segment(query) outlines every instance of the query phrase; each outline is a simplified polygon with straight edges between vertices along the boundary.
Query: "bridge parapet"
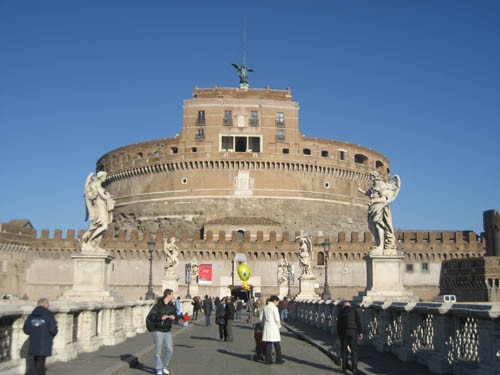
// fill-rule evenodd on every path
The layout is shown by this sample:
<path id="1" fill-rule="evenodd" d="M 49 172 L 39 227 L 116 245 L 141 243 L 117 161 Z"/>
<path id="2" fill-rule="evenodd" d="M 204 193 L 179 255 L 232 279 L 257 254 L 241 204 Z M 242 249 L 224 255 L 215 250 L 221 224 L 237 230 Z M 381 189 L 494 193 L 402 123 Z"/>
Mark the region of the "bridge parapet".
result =
<path id="1" fill-rule="evenodd" d="M 115 345 L 139 333 L 145 332 L 145 318 L 154 301 L 114 302 L 75 302 L 51 301 L 50 309 L 54 312 L 58 325 L 59 332 L 54 341 L 52 357 L 47 357 L 48 363 L 59 361 L 66 361 L 76 358 L 78 354 L 97 350 L 101 345 Z M 23 329 L 24 322 L 36 304 L 23 301 L 23 304 L 0 304 L 0 373 L 13 374 L 24 374 L 26 370 L 27 344 L 28 336 L 24 334 Z"/>
<path id="2" fill-rule="evenodd" d="M 498 323 L 500 315 L 500 304 L 490 304 L 410 303 L 402 302 L 384 303 L 380 302 L 360 307 L 364 338 L 361 345 L 370 345 L 380 352 L 391 352 L 400 360 L 406 362 L 417 362 L 425 365 L 434 374 L 492 374 L 496 372 L 500 364 L 500 328 Z M 290 318 L 297 320 L 330 333 L 334 339 L 338 337 L 336 323 L 340 306 L 339 301 L 294 300 L 290 305 Z"/>

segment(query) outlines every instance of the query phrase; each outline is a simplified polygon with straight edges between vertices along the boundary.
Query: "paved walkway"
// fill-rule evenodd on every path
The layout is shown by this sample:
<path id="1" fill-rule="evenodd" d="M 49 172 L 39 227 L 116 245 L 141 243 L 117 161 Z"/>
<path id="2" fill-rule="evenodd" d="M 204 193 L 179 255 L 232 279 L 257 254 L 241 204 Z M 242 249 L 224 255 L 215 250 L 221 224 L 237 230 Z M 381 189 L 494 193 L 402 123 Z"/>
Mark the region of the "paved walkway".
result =
<path id="1" fill-rule="evenodd" d="M 234 375 L 244 371 L 245 375 L 280 374 L 312 374 L 317 375 L 342 373 L 338 364 L 338 359 L 333 352 L 331 336 L 320 330 L 295 322 L 285 323 L 282 332 L 282 345 L 285 362 L 282 366 L 274 364 L 269 366 L 252 359 L 255 347 L 252 325 L 243 321 L 234 321 L 234 342 L 218 342 L 218 327 L 214 324 L 206 328 L 203 318 L 186 327 L 174 325 L 173 333 L 174 341 L 174 355 L 169 367 L 171 374 L 215 374 L 220 375 L 229 374 Z M 104 375 L 121 374 L 142 375 L 155 373 L 153 363 L 153 345 L 151 333 L 144 333 L 129 339 L 118 345 L 101 347 L 97 352 L 81 354 L 77 359 L 67 362 L 56 362 L 48 366 L 48 375 Z M 370 347 L 361 347 L 359 368 L 362 374 L 429 374 L 425 367 L 419 365 L 400 362 L 391 353 L 379 353 Z"/>

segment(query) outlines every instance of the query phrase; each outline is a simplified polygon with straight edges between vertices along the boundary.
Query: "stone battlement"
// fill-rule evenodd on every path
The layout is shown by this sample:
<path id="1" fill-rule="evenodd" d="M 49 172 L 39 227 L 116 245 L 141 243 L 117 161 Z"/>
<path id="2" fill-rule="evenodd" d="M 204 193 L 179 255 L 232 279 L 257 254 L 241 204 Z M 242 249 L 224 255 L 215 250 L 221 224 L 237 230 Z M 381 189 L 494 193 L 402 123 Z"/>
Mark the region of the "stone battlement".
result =
<path id="1" fill-rule="evenodd" d="M 115 233 L 107 232 L 102 245 L 114 256 L 121 258 L 147 258 L 148 248 L 147 244 L 153 234 L 155 238 L 155 255 L 163 259 L 164 239 L 176 237 L 181 260 L 195 254 L 202 259 L 221 259 L 233 256 L 238 252 L 248 253 L 250 259 L 277 258 L 278 254 L 284 254 L 291 260 L 295 259 L 298 246 L 298 232 L 292 235 L 286 231 L 280 234 L 271 231 L 268 239 L 264 240 L 264 233 L 260 230 L 253 237 L 250 231 L 245 232 L 242 239 L 234 230 L 229 238 L 223 230 L 216 234 L 208 230 L 203 239 L 199 234 L 191 235 L 185 232 L 181 233 L 170 232 L 166 234 L 123 230 Z M 444 260 L 484 256 L 485 252 L 484 238 L 477 236 L 474 232 L 450 231 L 398 231 L 396 235 L 398 242 L 398 249 L 406 252 L 408 260 Z M 371 233 L 340 232 L 330 237 L 330 255 L 333 260 L 349 260 L 362 261 L 373 246 Z M 48 230 L 42 230 L 40 236 L 33 238 L 30 247 L 36 252 L 71 255 L 79 251 L 79 242 L 74 230 L 68 230 L 64 238 L 61 229 L 56 229 L 51 237 Z M 312 240 L 314 252 L 323 252 L 324 236 L 314 236 Z M 83 236 L 84 230 L 80 230 L 79 237 Z"/>

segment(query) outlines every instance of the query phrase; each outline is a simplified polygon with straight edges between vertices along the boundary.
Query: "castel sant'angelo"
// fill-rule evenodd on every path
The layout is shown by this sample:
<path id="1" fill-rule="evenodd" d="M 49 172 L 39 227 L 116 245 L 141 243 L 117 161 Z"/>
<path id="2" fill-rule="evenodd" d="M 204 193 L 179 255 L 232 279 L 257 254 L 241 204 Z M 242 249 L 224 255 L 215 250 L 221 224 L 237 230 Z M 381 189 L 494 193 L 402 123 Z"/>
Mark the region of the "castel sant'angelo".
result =
<path id="1" fill-rule="evenodd" d="M 390 161 L 382 154 L 367 147 L 340 141 L 305 137 L 299 129 L 299 104 L 293 100 L 291 89 L 251 88 L 244 79 L 237 88 L 194 88 L 192 97 L 183 102 L 183 129 L 177 136 L 124 146 L 104 154 L 97 162 L 96 170 L 106 172 L 105 188 L 114 198 L 113 222 L 101 245 L 113 257 L 109 284 L 126 299 L 142 299 L 148 285 L 149 264 L 148 241 L 154 238 L 153 267 L 153 285 L 156 293 L 160 293 L 165 272 L 165 242 L 174 237 L 179 250 L 179 265 L 176 270 L 181 296 L 186 290 L 183 266 L 194 261 L 210 270 L 208 278 L 194 286 L 200 295 L 224 295 L 232 288 L 237 289 L 239 281 L 234 275 L 236 255 L 243 255 L 252 273 L 249 283 L 254 293 L 279 294 L 278 265 L 282 259 L 293 265 L 296 274 L 291 286 L 292 294 L 298 293 L 298 237 L 306 234 L 312 237 L 312 266 L 317 282 L 315 286 L 321 294 L 325 268 L 325 256 L 329 255 L 328 276 L 333 297 L 351 298 L 366 288 L 367 282 L 365 257 L 373 246 L 373 237 L 367 226 L 368 197 L 358 191 L 359 186 L 366 188 L 373 170 L 384 180 L 390 180 Z M 488 300 L 494 285 L 489 288 L 485 271 L 486 239 L 472 232 L 458 231 L 396 231 L 397 250 L 405 250 L 403 284 L 422 300 L 430 300 L 439 294 L 463 289 L 465 294 Z M 44 229 L 38 237 L 28 220 L 1 224 L 0 244 L 2 292 L 17 295 L 58 297 L 71 286 L 74 271 L 71 256 L 79 252 L 82 233 L 68 232 L 65 236 L 57 229 L 52 236 Z M 468 269 L 483 269 L 482 274 L 472 272 L 467 279 L 446 282 L 446 261 L 468 260 Z M 497 211 L 489 213 L 488 220 L 498 227 Z M 324 243 L 327 237 L 330 242 L 329 254 L 325 254 Z M 452 263 L 449 267 L 456 271 L 464 265 Z M 499 255 L 493 247 L 489 255 Z"/>

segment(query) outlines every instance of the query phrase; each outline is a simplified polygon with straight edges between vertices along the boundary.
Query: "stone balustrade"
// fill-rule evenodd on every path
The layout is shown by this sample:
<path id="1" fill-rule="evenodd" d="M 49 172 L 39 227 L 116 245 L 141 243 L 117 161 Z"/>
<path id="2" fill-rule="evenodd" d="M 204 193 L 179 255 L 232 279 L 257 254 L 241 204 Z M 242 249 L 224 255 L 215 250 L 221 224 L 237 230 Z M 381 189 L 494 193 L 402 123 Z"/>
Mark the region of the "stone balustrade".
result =
<path id="1" fill-rule="evenodd" d="M 66 361 L 76 358 L 79 353 L 95 351 L 102 345 L 115 345 L 139 333 L 145 332 L 145 318 L 152 305 L 154 301 L 115 302 L 79 302 L 51 301 L 50 309 L 54 312 L 58 325 L 59 334 L 54 338 L 53 356 L 48 358 L 48 363 L 59 361 Z M 22 304 L 0 304 L 0 374 L 24 374 L 26 369 L 28 341 L 28 336 L 24 334 L 23 329 L 24 322 L 35 306 L 34 302 L 30 303 L 22 301 Z"/>
<path id="2" fill-rule="evenodd" d="M 394 303 L 380 303 L 362 306 L 361 315 L 364 336 L 361 346 L 372 345 L 378 352 L 391 352 L 401 361 L 410 362 L 414 361 L 425 365 L 432 374 L 498 374 L 500 366 L 500 304 Z M 298 320 L 331 333 L 332 337 L 332 347 L 336 341 L 337 329 L 336 324 L 339 308 L 338 301 L 319 301 L 297 300 L 291 303 L 290 318 Z M 336 349 L 341 350 L 337 344 Z"/>

